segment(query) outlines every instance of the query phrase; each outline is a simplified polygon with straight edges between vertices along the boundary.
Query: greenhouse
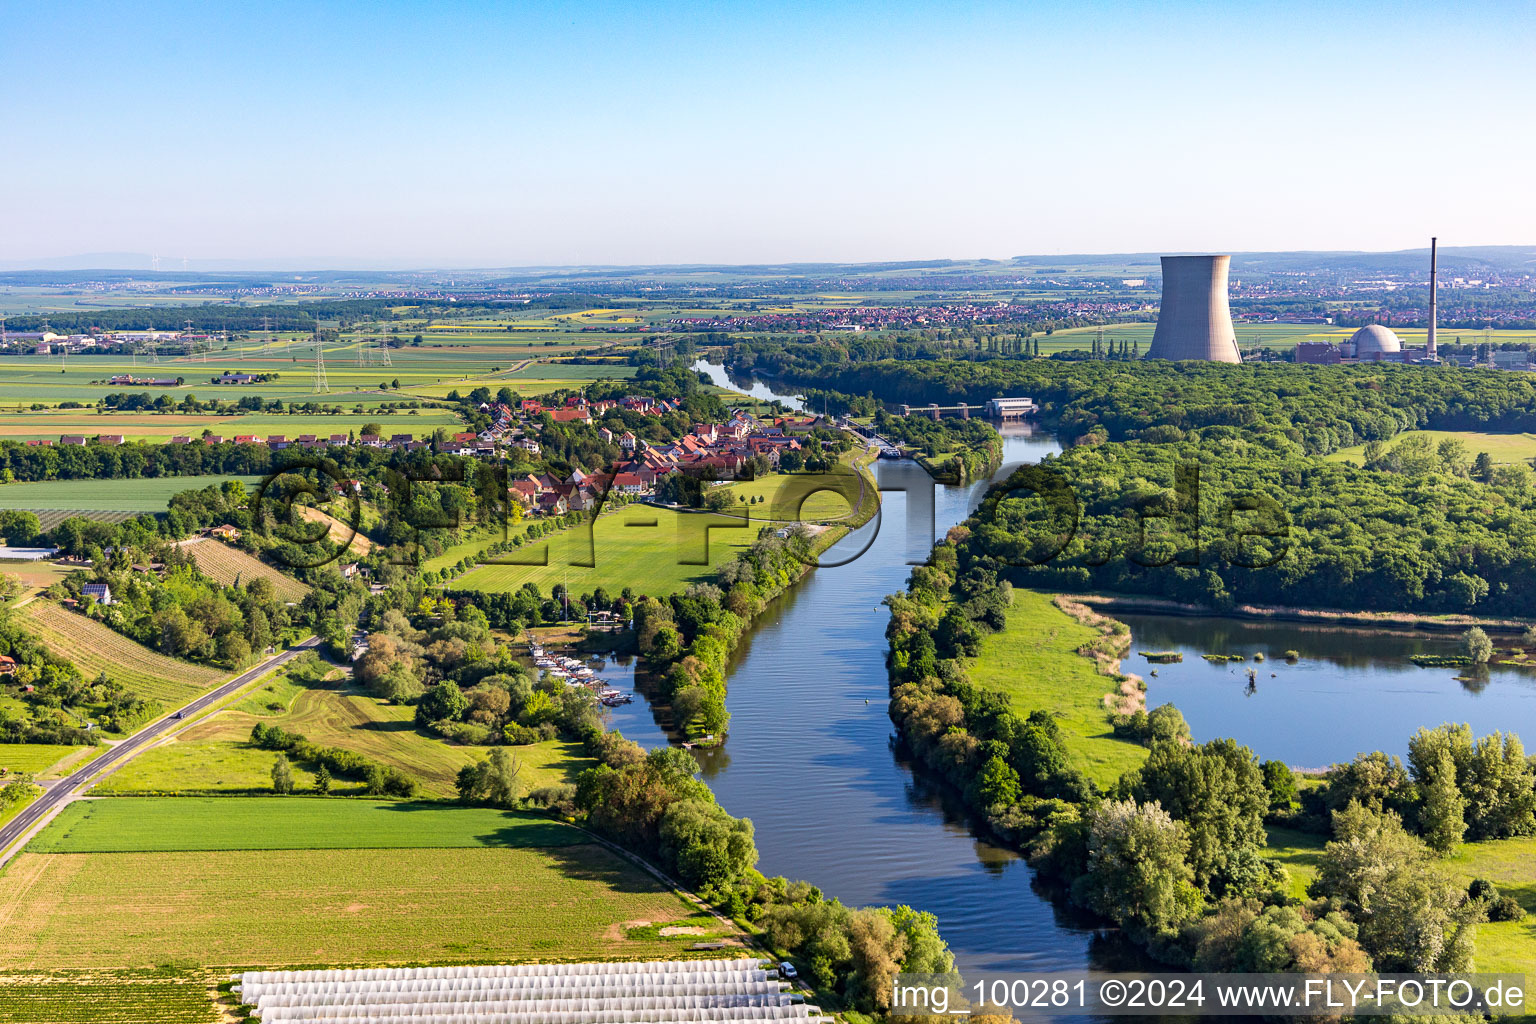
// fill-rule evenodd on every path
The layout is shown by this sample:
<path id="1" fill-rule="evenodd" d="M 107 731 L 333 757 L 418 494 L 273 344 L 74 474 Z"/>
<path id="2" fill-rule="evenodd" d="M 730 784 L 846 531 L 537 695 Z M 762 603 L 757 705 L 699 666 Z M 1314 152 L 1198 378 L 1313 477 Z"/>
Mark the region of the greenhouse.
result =
<path id="1" fill-rule="evenodd" d="M 829 1022 L 754 958 L 723 960 L 658 961 L 633 963 L 587 963 L 248 972 L 238 976 L 233 990 L 264 1024 L 280 1024 L 331 1021 L 341 1024 L 663 1024 L 714 1021 L 788 1021 L 821 1024 Z"/>

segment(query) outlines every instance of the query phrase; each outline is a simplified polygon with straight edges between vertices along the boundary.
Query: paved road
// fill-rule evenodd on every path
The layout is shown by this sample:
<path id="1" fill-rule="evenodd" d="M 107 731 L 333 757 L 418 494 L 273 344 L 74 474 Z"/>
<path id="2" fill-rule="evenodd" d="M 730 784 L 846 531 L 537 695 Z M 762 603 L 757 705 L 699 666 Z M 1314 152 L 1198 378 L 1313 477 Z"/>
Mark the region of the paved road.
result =
<path id="1" fill-rule="evenodd" d="M 319 637 L 313 637 L 290 648 L 197 698 L 180 709 L 183 719 L 168 716 L 148 725 L 64 778 L 48 786 L 44 793 L 0 830 L 0 863 L 6 858 L 3 851 L 41 819 L 76 793 L 87 780 L 106 768 L 129 758 L 164 734 L 185 724 L 185 719 L 226 698 L 242 687 L 303 652 L 316 647 L 320 642 Z"/>

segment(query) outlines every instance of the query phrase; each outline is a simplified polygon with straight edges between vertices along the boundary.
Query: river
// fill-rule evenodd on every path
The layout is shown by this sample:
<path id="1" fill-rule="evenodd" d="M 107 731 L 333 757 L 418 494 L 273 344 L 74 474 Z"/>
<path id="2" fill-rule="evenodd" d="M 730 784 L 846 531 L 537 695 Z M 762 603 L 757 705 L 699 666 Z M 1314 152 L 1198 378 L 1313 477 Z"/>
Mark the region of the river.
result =
<path id="1" fill-rule="evenodd" d="M 933 542 L 968 515 L 991 481 L 959 486 L 937 485 L 923 469 L 908 461 L 881 461 L 873 468 L 883 495 L 878 517 L 838 542 L 821 557 L 821 566 L 766 609 L 733 660 L 728 677 L 731 727 L 724 746 L 698 753 L 704 776 L 727 811 L 754 820 L 762 872 L 809 880 L 848 905 L 905 904 L 933 913 L 962 970 L 1044 970 L 1113 967 L 1127 952 L 1121 943 L 1101 937 L 1091 923 L 1036 891 L 1033 873 L 1017 853 L 977 838 L 956 799 L 928 775 L 914 771 L 899 753 L 888 712 L 884 596 L 903 588 L 912 566 L 925 560 Z M 1037 461 L 1060 445 L 1020 423 L 1003 426 L 1004 466 Z M 612 712 L 610 725 L 649 747 L 667 741 L 647 706 L 639 699 Z M 728 379 L 722 367 L 696 364 L 714 380 L 759 398 L 801 405 L 760 382 Z M 633 666 L 611 662 L 602 673 L 624 689 L 633 684 Z"/>
<path id="2" fill-rule="evenodd" d="M 1116 969 L 1143 963 L 1127 943 L 1037 891 L 1033 873 L 1016 853 L 980 839 L 952 793 L 902 759 L 888 714 L 884 596 L 903 588 L 912 565 L 924 560 L 933 542 L 972 511 L 991 481 L 953 487 L 935 484 L 915 463 L 878 462 L 881 515 L 831 547 L 816 570 L 765 610 L 734 659 L 728 675 L 731 726 L 724 746 L 698 753 L 704 776 L 727 811 L 754 820 L 762 871 L 811 881 L 849 905 L 904 903 L 935 914 L 962 970 Z M 1402 753 L 1414 727 L 1443 720 L 1470 721 L 1479 733 L 1536 719 L 1536 683 L 1526 671 L 1494 668 L 1482 683 L 1457 683 L 1455 670 L 1417 668 L 1406 660 L 1413 653 L 1448 653 L 1449 639 L 1327 631 L 1282 624 L 1127 615 L 1135 641 L 1126 668 L 1149 677 L 1149 705 L 1171 700 L 1183 711 L 1197 740 L 1233 735 L 1259 753 L 1301 767 L 1319 767 L 1373 748 Z M 1021 424 L 1003 425 L 1004 469 L 1059 451 L 1059 444 Z M 642 698 L 612 713 L 612 726 L 650 747 L 669 739 Z M 757 380 L 732 379 L 721 366 L 696 363 L 715 383 L 799 409 L 804 403 Z M 1265 653 L 1264 663 L 1210 665 L 1200 653 Z M 1182 650 L 1184 663 L 1148 666 L 1135 650 Z M 625 688 L 634 685 L 634 665 L 614 662 L 603 673 Z M 1251 666 L 1258 676 L 1250 692 L 1245 674 Z M 1292 665 L 1283 656 L 1288 649 L 1302 656 Z"/>

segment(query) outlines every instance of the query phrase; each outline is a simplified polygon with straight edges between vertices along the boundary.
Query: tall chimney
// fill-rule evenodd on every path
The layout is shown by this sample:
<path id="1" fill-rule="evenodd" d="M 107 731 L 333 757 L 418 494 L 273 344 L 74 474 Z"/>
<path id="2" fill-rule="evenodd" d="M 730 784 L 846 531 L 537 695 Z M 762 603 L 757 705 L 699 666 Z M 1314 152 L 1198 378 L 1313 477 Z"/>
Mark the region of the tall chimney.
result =
<path id="1" fill-rule="evenodd" d="M 1437 359 L 1437 313 L 1436 309 L 1437 295 L 1437 238 L 1432 236 L 1431 245 L 1431 259 L 1429 313 L 1429 320 L 1426 349 L 1426 360 L 1433 361 Z"/>

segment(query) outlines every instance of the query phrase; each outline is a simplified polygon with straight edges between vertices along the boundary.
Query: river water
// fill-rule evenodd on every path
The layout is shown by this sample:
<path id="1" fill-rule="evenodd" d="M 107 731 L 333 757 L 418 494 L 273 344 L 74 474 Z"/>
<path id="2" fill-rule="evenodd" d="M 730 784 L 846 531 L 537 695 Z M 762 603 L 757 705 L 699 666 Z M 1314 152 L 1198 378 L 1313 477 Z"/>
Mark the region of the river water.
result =
<path id="1" fill-rule="evenodd" d="M 903 588 L 912 564 L 923 561 L 933 541 L 968 514 L 987 486 L 941 487 L 911 462 L 880 462 L 875 469 L 883 494 L 880 517 L 830 548 L 822 561 L 848 563 L 816 570 L 763 614 L 731 667 L 727 705 L 733 719 L 725 746 L 699 753 L 704 775 L 727 811 L 754 820 L 763 872 L 810 880 L 847 904 L 905 904 L 934 913 L 962 969 L 1020 971 L 1087 967 L 1094 930 L 1035 891 L 1032 872 L 1017 854 L 976 838 L 962 809 L 940 784 L 912 770 L 894 747 L 894 729 L 888 716 L 884 596 Z M 1058 445 L 1012 426 L 1005 436 L 1005 463 L 1035 461 Z"/>
<path id="2" fill-rule="evenodd" d="M 721 748 L 698 752 L 704 776 L 726 810 L 754 820 L 762 872 L 809 880 L 848 905 L 905 904 L 933 913 L 962 970 L 1048 970 L 1114 966 L 1127 952 L 1122 945 L 1035 890 L 1033 873 L 1017 854 L 977 838 L 956 798 L 931 777 L 915 772 L 897 749 L 888 707 L 884 596 L 902 589 L 913 565 L 925 560 L 933 542 L 968 515 L 990 482 L 941 486 L 911 461 L 880 461 L 873 468 L 882 493 L 881 514 L 824 553 L 819 567 L 766 609 L 733 660 L 728 677 L 729 736 Z M 1004 469 L 1060 450 L 1058 443 L 1019 424 L 1004 425 Z M 649 747 L 668 739 L 642 699 L 612 711 L 610 725 Z M 798 407 L 801 403 L 759 382 L 728 378 L 722 366 L 695 364 L 719 384 Z M 624 689 L 633 684 L 633 666 L 611 662 L 602 674 Z"/>
<path id="3" fill-rule="evenodd" d="M 940 486 L 912 462 L 878 462 L 874 470 L 883 495 L 880 516 L 833 546 L 817 569 L 760 616 L 728 670 L 730 729 L 725 746 L 698 753 L 704 775 L 725 809 L 754 821 L 762 871 L 811 881 L 849 905 L 904 903 L 935 914 L 962 970 L 1006 971 L 1123 968 L 1139 962 L 1129 945 L 1037 891 L 1034 875 L 1017 854 L 979 838 L 953 793 L 903 760 L 888 715 L 884 596 L 903 588 L 912 565 L 923 562 L 933 542 L 974 508 L 990 481 L 961 486 Z M 1444 720 L 1470 721 L 1478 733 L 1536 723 L 1536 677 L 1522 670 L 1494 669 L 1480 683 L 1457 683 L 1455 670 L 1418 668 L 1405 660 L 1413 653 L 1449 653 L 1451 639 L 1340 632 L 1291 625 L 1122 615 L 1135 637 L 1126 668 L 1149 677 L 1149 706 L 1172 700 L 1185 715 L 1197 740 L 1234 735 L 1260 755 L 1301 767 L 1320 767 L 1375 748 L 1403 754 L 1412 729 Z M 622 688 L 636 687 L 637 701 L 611 712 L 611 726 L 651 748 L 669 740 L 636 683 L 633 662 L 611 662 L 603 673 Z M 996 476 L 1060 450 L 1056 441 L 1012 423 L 1003 427 L 1004 465 Z M 715 383 L 799 409 L 803 403 L 756 380 L 730 377 L 721 366 L 696 363 Z M 1260 653 L 1266 660 L 1238 665 L 1209 665 L 1200 653 Z M 1183 664 L 1147 665 L 1136 650 L 1180 650 Z M 1302 656 L 1292 665 L 1283 656 L 1289 649 Z"/>

